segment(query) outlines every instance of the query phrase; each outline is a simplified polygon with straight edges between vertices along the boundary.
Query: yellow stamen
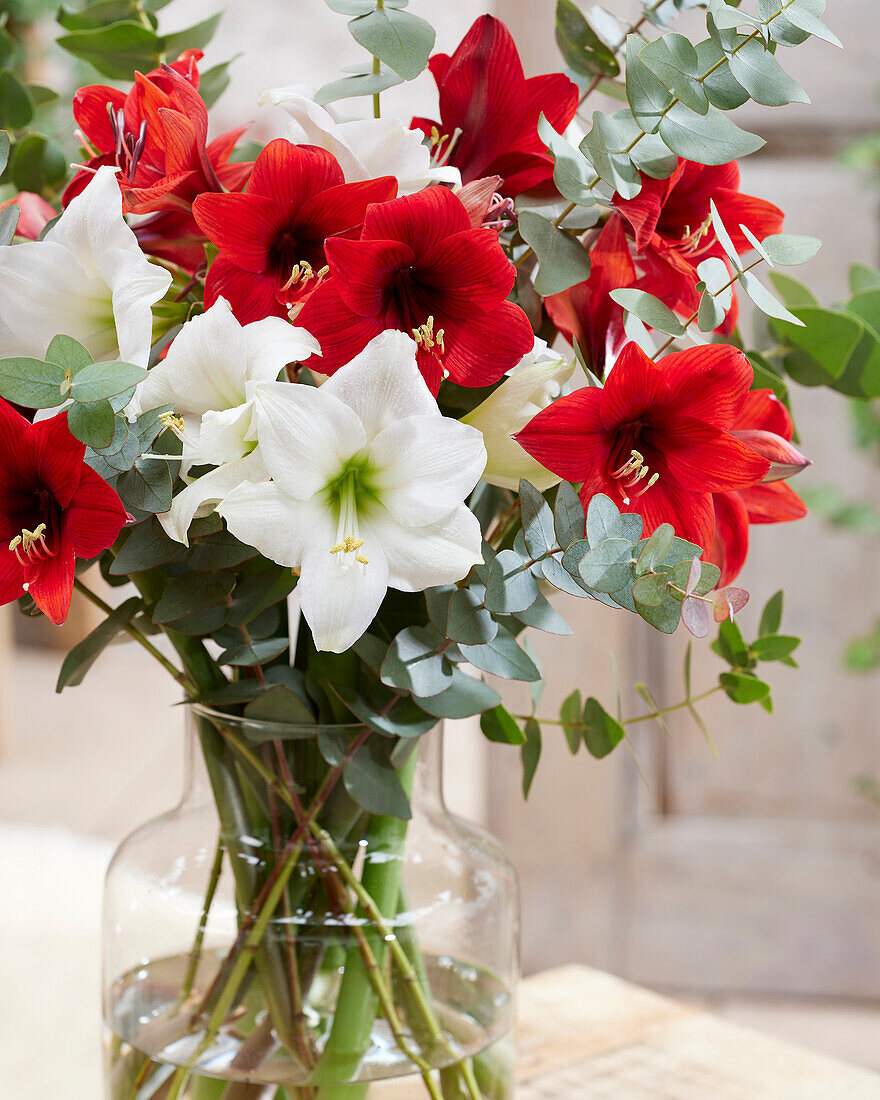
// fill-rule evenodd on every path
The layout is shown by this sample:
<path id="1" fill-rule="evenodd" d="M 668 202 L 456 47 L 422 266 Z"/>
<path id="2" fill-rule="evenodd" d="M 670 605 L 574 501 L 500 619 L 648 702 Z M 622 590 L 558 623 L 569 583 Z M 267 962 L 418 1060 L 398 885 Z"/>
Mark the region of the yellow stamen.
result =
<path id="1" fill-rule="evenodd" d="M 364 540 L 347 534 L 344 539 L 330 548 L 330 554 L 345 553 L 353 553 L 364 545 Z"/>
<path id="2" fill-rule="evenodd" d="M 620 492 L 625 504 L 630 505 L 630 498 L 624 490 L 631 489 L 646 478 L 648 478 L 647 482 L 634 496 L 640 497 L 659 481 L 660 474 L 656 472 L 650 475 L 650 469 L 645 463 L 644 456 L 638 451 L 634 449 L 630 453 L 630 458 L 618 469 L 610 473 L 612 478 L 622 481 Z"/>
<path id="3" fill-rule="evenodd" d="M 23 528 L 21 534 L 14 537 L 8 545 L 9 552 L 13 552 L 21 565 L 29 564 L 27 560 L 39 560 L 52 555 L 45 540 L 45 536 L 47 529 L 46 523 L 40 523 L 33 531 Z"/>
<path id="4" fill-rule="evenodd" d="M 185 423 L 183 417 L 170 410 L 160 415 L 159 419 L 164 428 L 170 430 L 181 439 L 185 430 Z"/>
<path id="5" fill-rule="evenodd" d="M 429 351 L 435 347 L 438 347 L 441 354 L 445 354 L 444 338 L 445 330 L 439 328 L 435 334 L 434 329 L 434 316 L 429 316 L 426 323 L 416 328 L 412 328 L 413 336 L 417 344 L 425 350 Z"/>

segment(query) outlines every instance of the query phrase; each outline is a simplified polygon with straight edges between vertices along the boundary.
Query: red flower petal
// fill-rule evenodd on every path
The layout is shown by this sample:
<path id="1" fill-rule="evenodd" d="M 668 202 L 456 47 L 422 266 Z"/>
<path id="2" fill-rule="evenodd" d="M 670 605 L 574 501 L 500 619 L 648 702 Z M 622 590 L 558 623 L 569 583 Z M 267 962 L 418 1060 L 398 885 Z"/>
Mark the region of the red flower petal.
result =
<path id="1" fill-rule="evenodd" d="M 114 543 L 127 518 L 127 513 L 117 493 L 91 468 L 84 465 L 82 469 L 80 483 L 65 515 L 65 531 L 77 557 L 87 559 L 95 557 Z"/>
<path id="2" fill-rule="evenodd" d="M 736 429 L 759 429 L 770 432 L 790 441 L 793 435 L 793 423 L 787 408 L 771 389 L 757 389 L 749 392 L 741 408 L 736 421 L 733 426 Z"/>
<path id="3" fill-rule="evenodd" d="M 357 182 L 330 187 L 307 199 L 297 213 L 294 225 L 295 231 L 301 227 L 302 238 L 322 242 L 328 237 L 342 235 L 358 235 L 368 207 L 374 203 L 384 203 L 395 197 L 398 183 L 394 177 L 382 177 L 377 179 Z"/>
<path id="4" fill-rule="evenodd" d="M 24 488 L 30 484 L 35 482 L 30 434 L 31 427 L 28 421 L 22 416 L 4 399 L 0 398 L 0 486 L 12 491 Z"/>
<path id="5" fill-rule="evenodd" d="M 462 320 L 435 315 L 435 331 L 441 328 L 445 330 L 444 340 L 445 352 L 441 363 L 453 382 L 466 386 L 482 386 L 496 382 L 534 347 L 534 335 L 527 317 L 513 302 L 503 301 L 497 309 Z"/>
<path id="6" fill-rule="evenodd" d="M 362 235 L 364 239 L 396 240 L 406 242 L 418 256 L 444 238 L 471 228 L 467 212 L 460 200 L 447 188 L 432 185 L 417 194 L 370 206 L 366 212 Z"/>
<path id="7" fill-rule="evenodd" d="M 568 127 L 577 109 L 579 98 L 578 88 L 568 77 L 560 73 L 534 76 L 526 80 L 524 103 L 527 111 L 527 115 L 531 115 L 535 130 L 531 131 L 531 126 L 521 134 L 511 149 L 525 148 L 533 151 L 544 143 L 537 136 L 536 126 L 539 117 L 542 112 L 554 129 L 561 133 Z"/>
<path id="8" fill-rule="evenodd" d="M 215 258 L 209 270 L 205 288 L 205 302 L 207 306 L 213 305 L 220 296 L 226 298 L 240 323 L 245 324 L 271 316 L 287 317 L 287 311 L 276 298 L 274 277 L 245 271 L 221 255 Z"/>
<path id="9" fill-rule="evenodd" d="M 750 523 L 761 524 L 795 521 L 804 517 L 809 513 L 806 506 L 799 496 L 787 485 L 782 482 L 755 485 L 744 490 L 739 494 L 747 509 Z"/>
<path id="10" fill-rule="evenodd" d="M 600 410 L 603 390 L 585 387 L 555 401 L 535 416 L 514 438 L 529 454 L 548 469 L 565 479 L 577 483 L 586 482 L 597 472 L 603 477 L 610 455 L 610 447 L 607 434 L 602 425 Z"/>
<path id="11" fill-rule="evenodd" d="M 193 204 L 193 214 L 198 225 L 209 239 L 240 268 L 257 273 L 264 271 L 268 265 L 268 253 L 277 235 L 284 225 L 286 211 L 270 199 L 258 195 L 236 194 L 201 194 Z"/>
<path id="12" fill-rule="evenodd" d="M 247 130 L 250 126 L 244 125 L 220 135 L 207 145 L 206 149 L 208 157 L 215 169 L 225 166 L 239 139 Z"/>
<path id="13" fill-rule="evenodd" d="M 475 311 L 491 310 L 507 297 L 515 281 L 516 271 L 500 247 L 496 233 L 490 229 L 478 228 L 455 234 L 440 241 L 422 255 L 413 265 L 413 276 L 421 286 L 435 295 L 437 312 L 454 316 L 468 317 Z"/>
<path id="14" fill-rule="evenodd" d="M 753 380 L 753 372 L 747 357 L 740 351 L 728 345 L 706 345 L 664 356 L 660 362 L 671 397 L 679 413 L 705 422 L 723 430 L 730 428 L 737 419 Z"/>
<path id="15" fill-rule="evenodd" d="M 322 350 L 321 356 L 313 356 L 305 363 L 309 368 L 324 374 L 330 374 L 353 359 L 372 339 L 385 329 L 384 321 L 377 317 L 362 317 L 355 313 L 345 304 L 332 278 L 320 286 L 307 300 L 297 318 L 297 324 L 305 328 L 318 339 Z"/>
<path id="16" fill-rule="evenodd" d="M 75 558 L 72 543 L 62 535 L 58 551 L 54 556 L 43 559 L 34 570 L 26 569 L 26 579 L 29 585 L 28 590 L 40 609 L 54 625 L 61 625 L 66 619 L 70 608 L 75 572 Z"/>
<path id="17" fill-rule="evenodd" d="M 636 246 L 639 251 L 644 251 L 650 242 L 655 230 L 666 200 L 682 170 L 680 161 L 679 166 L 670 178 L 665 180 L 658 180 L 642 175 L 642 189 L 635 198 L 625 200 L 615 193 L 613 203 L 631 225 L 634 232 Z"/>
<path id="18" fill-rule="evenodd" d="M 722 492 L 740 489 L 759 483 L 768 472 L 771 464 L 741 441 L 704 422 L 688 417 L 677 417 L 654 427 L 656 435 L 663 435 L 655 444 L 662 454 L 667 476 L 673 484 L 694 492 Z M 661 483 L 667 478 L 661 475 Z"/>
<path id="19" fill-rule="evenodd" d="M 386 312 L 388 287 L 401 269 L 412 265 L 415 257 L 409 245 L 395 241 L 351 241 L 340 239 L 326 241 L 325 250 L 334 285 L 345 304 L 360 316 L 377 316 Z"/>
<path id="20" fill-rule="evenodd" d="M 8 604 L 24 595 L 23 583 L 24 579 L 23 569 L 13 553 L 9 552 L 3 545 L 0 549 L 0 605 Z"/>
<path id="21" fill-rule="evenodd" d="M 630 342 L 623 349 L 602 391 L 601 413 L 603 426 L 609 431 L 627 422 L 639 420 L 644 414 L 664 409 L 669 401 L 664 365 L 652 362 L 636 343 Z"/>
<path id="22" fill-rule="evenodd" d="M 72 435 L 67 424 L 66 412 L 32 425 L 29 431 L 35 469 L 38 482 L 51 492 L 60 507 L 66 510 L 74 495 L 81 479 L 85 446 Z"/>
<path id="23" fill-rule="evenodd" d="M 298 208 L 307 199 L 323 190 L 344 183 L 344 175 L 336 159 L 326 150 L 306 145 L 296 145 L 285 139 L 279 138 L 270 142 L 261 152 L 255 161 L 248 188 L 248 194 L 264 196 L 282 204 L 291 204 Z"/>
<path id="24" fill-rule="evenodd" d="M 737 577 L 746 560 L 749 546 L 749 517 L 740 493 L 714 494 L 713 499 L 715 515 L 715 533 L 711 548 L 703 557 L 718 566 L 721 571 L 720 586 L 727 586 Z"/>
<path id="25" fill-rule="evenodd" d="M 100 154 L 115 150 L 115 140 L 108 113 L 108 103 L 114 111 L 124 108 L 126 96 L 124 92 L 105 85 L 88 85 L 77 90 L 73 98 L 73 113 L 79 128 Z"/>

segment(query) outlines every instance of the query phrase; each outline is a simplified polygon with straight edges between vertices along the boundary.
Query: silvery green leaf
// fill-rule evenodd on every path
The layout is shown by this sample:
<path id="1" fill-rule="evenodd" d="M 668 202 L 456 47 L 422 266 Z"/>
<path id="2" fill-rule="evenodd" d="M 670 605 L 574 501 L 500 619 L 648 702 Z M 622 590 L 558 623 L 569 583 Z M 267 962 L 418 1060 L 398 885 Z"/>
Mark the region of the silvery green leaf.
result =
<path id="1" fill-rule="evenodd" d="M 672 336 L 682 336 L 685 332 L 685 328 L 672 310 L 657 298 L 647 292 L 633 288 L 611 290 L 610 297 L 627 311 L 634 314 L 648 326 Z"/>
<path id="2" fill-rule="evenodd" d="M 323 106 L 341 100 L 376 94 L 404 82 L 395 72 L 383 72 L 385 73 L 356 75 L 339 79 L 322 86 L 315 94 L 315 101 L 318 105 Z"/>
<path id="3" fill-rule="evenodd" d="M 428 697 L 413 696 L 420 708 L 436 717 L 456 719 L 475 715 L 500 704 L 500 697 L 496 691 L 481 680 L 454 669 L 451 684 L 441 693 Z"/>
<path id="4" fill-rule="evenodd" d="M 581 206 L 592 206 L 596 201 L 591 189 L 597 175 L 591 163 L 582 152 L 556 131 L 541 113 L 538 124 L 538 134 L 549 148 L 554 160 L 554 169 L 553 178 L 557 189 L 569 202 L 573 202 Z"/>
<path id="5" fill-rule="evenodd" d="M 719 299 L 713 296 L 706 290 L 701 297 L 698 312 L 698 327 L 703 332 L 711 332 L 716 330 L 724 321 L 726 314 L 725 310 L 721 305 Z"/>
<path id="6" fill-rule="evenodd" d="M 621 538 L 623 534 L 623 526 L 619 510 L 611 499 L 604 494 L 598 493 L 589 500 L 586 516 L 586 537 L 591 547 L 597 546 L 606 540 Z"/>
<path id="7" fill-rule="evenodd" d="M 18 224 L 21 211 L 21 206 L 17 203 L 12 203 L 0 209 L 0 246 L 11 245 L 13 241 Z M 0 131 L 0 135 L 5 135 L 5 131 Z"/>
<path id="8" fill-rule="evenodd" d="M 797 0 L 793 3 L 784 8 L 784 18 L 798 29 L 838 47 L 843 48 L 841 42 L 818 17 L 814 10 L 815 5 L 804 0 Z M 824 10 L 824 1 L 820 10 Z"/>
<path id="9" fill-rule="evenodd" d="M 513 635 L 503 628 L 499 628 L 498 635 L 489 644 L 473 646 L 461 645 L 460 649 L 465 659 L 478 669 L 503 678 L 533 682 L 541 679 L 540 671 L 529 656 L 521 649 Z"/>
<path id="10" fill-rule="evenodd" d="M 519 218 L 519 230 L 523 238 L 536 254 L 540 265 L 535 282 L 535 290 L 543 296 L 559 293 L 588 278 L 590 270 L 590 260 L 589 253 L 580 242 L 555 226 L 551 220 L 532 212 L 523 212 Z"/>
<path id="11" fill-rule="evenodd" d="M 545 632 L 560 635 L 568 635 L 572 633 L 570 626 L 553 607 L 549 600 L 539 592 L 531 607 L 517 613 L 513 616 L 526 625 Z"/>
<path id="12" fill-rule="evenodd" d="M 541 567 L 544 578 L 556 588 L 568 594 L 584 598 L 585 593 L 582 585 L 571 576 L 556 557 L 548 557 L 542 561 Z"/>
<path id="13" fill-rule="evenodd" d="M 742 268 L 737 251 L 724 225 L 713 200 L 710 200 L 710 208 L 712 223 L 717 238 L 733 266 L 736 271 L 741 271 Z"/>
<path id="14" fill-rule="evenodd" d="M 499 553 L 492 564 L 486 588 L 485 605 L 489 611 L 499 614 L 509 614 L 524 610 L 533 603 L 538 591 L 537 582 L 526 563 L 512 549 L 505 549 Z"/>
<path id="15" fill-rule="evenodd" d="M 749 94 L 732 75 L 729 64 L 722 49 L 710 38 L 695 45 L 702 73 L 709 73 L 702 83 L 708 99 L 712 106 L 725 111 L 736 109 L 746 103 L 750 98 Z"/>
<path id="16" fill-rule="evenodd" d="M 620 71 L 615 52 L 597 35 L 575 3 L 570 0 L 558 0 L 556 12 L 556 41 L 567 64 L 575 73 L 589 77 L 599 74 L 609 77 L 615 77 Z"/>
<path id="17" fill-rule="evenodd" d="M 796 266 L 807 262 L 814 257 L 821 247 L 821 241 L 815 238 L 790 234 L 768 236 L 762 243 L 764 251 L 774 262 L 784 266 Z"/>
<path id="18" fill-rule="evenodd" d="M 849 270 L 849 282 L 851 293 L 856 294 L 871 290 L 880 289 L 880 270 L 863 263 L 853 263 Z"/>
<path id="19" fill-rule="evenodd" d="M 616 125 L 611 117 L 595 111 L 592 128 L 581 143 L 581 147 L 589 156 L 598 175 L 625 199 L 637 197 L 641 189 L 641 178 L 628 153 L 614 149 L 619 141 Z"/>
<path id="20" fill-rule="evenodd" d="M 724 311 L 730 308 L 733 298 L 733 292 L 729 270 L 723 260 L 718 257 L 711 257 L 699 264 L 697 270 L 700 280 L 704 283 L 709 294 L 713 296 Z"/>
<path id="21" fill-rule="evenodd" d="M 521 480 L 519 488 L 522 529 L 526 546 L 531 556 L 537 559 L 556 547 L 556 537 L 552 510 L 540 492 L 527 481 Z"/>
<path id="22" fill-rule="evenodd" d="M 633 162 L 641 172 L 655 179 L 666 179 L 676 170 L 678 159 L 675 153 L 668 149 L 659 134 L 644 134 L 629 154 Z"/>
<path id="23" fill-rule="evenodd" d="M 638 577 L 632 588 L 633 597 L 636 604 L 649 607 L 658 607 L 665 601 L 667 593 L 668 573 L 648 573 Z"/>
<path id="24" fill-rule="evenodd" d="M 727 116 L 712 107 L 705 116 L 696 114 L 681 103 L 676 103 L 660 121 L 659 132 L 666 144 L 680 156 L 698 163 L 710 165 L 721 165 L 755 152 L 766 144 L 763 138 L 742 129 Z"/>
<path id="25" fill-rule="evenodd" d="M 774 263 L 771 257 L 764 248 L 762 244 L 754 234 L 744 224 L 740 224 L 739 228 L 761 258 L 767 263 L 770 268 L 774 268 Z"/>
<path id="26" fill-rule="evenodd" d="M 664 523 L 659 525 L 639 549 L 638 556 L 635 566 L 636 575 L 641 575 L 655 570 L 664 564 L 666 558 L 673 546 L 675 540 L 674 529 L 670 523 Z"/>
<path id="27" fill-rule="evenodd" d="M 766 50 L 758 38 L 745 43 L 728 57 L 730 71 L 755 102 L 769 106 L 782 106 L 792 102 L 810 102 L 808 95 L 786 72 L 773 54 Z"/>
<path id="28" fill-rule="evenodd" d="M 649 357 L 653 357 L 657 350 L 652 338 L 645 325 L 634 313 L 626 312 L 624 316 L 624 332 L 628 339 L 636 343 Z"/>
<path id="29" fill-rule="evenodd" d="M 554 512 L 554 525 L 556 537 L 560 546 L 566 548 L 576 541 L 584 538 L 585 528 L 584 510 L 577 493 L 571 484 L 567 482 L 562 482 L 557 491 Z"/>
<path id="30" fill-rule="evenodd" d="M 794 324 L 803 326 L 803 323 L 780 302 L 773 295 L 751 272 L 742 272 L 738 278 L 746 292 L 756 306 L 764 313 L 771 317 Z"/>
<path id="31" fill-rule="evenodd" d="M 455 591 L 450 599 L 446 633 L 455 642 L 470 644 L 483 644 L 492 640 L 497 632 L 497 624 L 490 613 L 482 606 L 483 598 L 468 588 L 462 588 Z"/>
<path id="32" fill-rule="evenodd" d="M 422 627 L 410 627 L 400 632 L 393 640 L 381 667 L 381 680 L 388 686 L 410 691 L 415 695 L 426 696 L 437 694 L 449 687 L 452 679 L 452 669 L 437 650 L 443 639 L 438 633 Z"/>
<path id="33" fill-rule="evenodd" d="M 611 538 L 598 544 L 582 557 L 578 565 L 579 572 L 585 584 L 599 592 L 612 593 L 623 587 L 632 576 L 632 558 L 633 548 L 627 539 Z"/>
<path id="34" fill-rule="evenodd" d="M 434 28 L 425 20 L 409 12 L 384 7 L 354 19 L 349 23 L 349 30 L 355 40 L 383 63 L 406 80 L 412 80 L 426 68 L 436 38 Z"/>
<path id="35" fill-rule="evenodd" d="M 630 35 L 626 44 L 626 80 L 627 98 L 633 115 L 640 126 L 646 133 L 655 133 L 664 113 L 673 101 L 673 96 L 663 84 L 638 58 L 645 45 L 644 41 L 635 35 Z"/>
<path id="36" fill-rule="evenodd" d="M 744 25 L 752 27 L 761 27 L 763 21 L 742 8 L 729 6 L 725 0 L 711 0 L 709 10 L 719 30 L 734 29 Z"/>
<path id="37" fill-rule="evenodd" d="M 655 75 L 678 99 L 692 110 L 700 114 L 707 114 L 709 103 L 700 79 L 702 75 L 696 50 L 688 39 L 676 32 L 659 37 L 648 44 L 639 53 L 639 61 Z"/>
<path id="38" fill-rule="evenodd" d="M 599 5 L 595 5 L 586 12 L 590 24 L 602 40 L 616 51 L 624 44 L 624 27 L 614 14 Z"/>

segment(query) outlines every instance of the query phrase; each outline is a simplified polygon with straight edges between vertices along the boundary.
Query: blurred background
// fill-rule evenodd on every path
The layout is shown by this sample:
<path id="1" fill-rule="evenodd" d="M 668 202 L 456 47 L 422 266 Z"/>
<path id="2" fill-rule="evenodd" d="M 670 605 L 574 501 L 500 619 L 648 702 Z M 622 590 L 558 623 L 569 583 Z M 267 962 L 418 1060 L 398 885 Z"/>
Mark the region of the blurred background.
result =
<path id="1" fill-rule="evenodd" d="M 645 722 L 632 741 L 645 781 L 624 748 L 603 762 L 569 755 L 561 731 L 545 728 L 544 756 L 527 805 L 522 804 L 518 753 L 485 743 L 472 723 L 449 728 L 447 790 L 452 805 L 484 823 L 504 841 L 520 869 L 524 901 L 523 965 L 526 972 L 577 960 L 705 1004 L 738 1022 L 880 1069 L 880 739 L 878 735 L 880 589 L 865 580 L 880 561 L 878 444 L 857 445 L 848 403 L 827 390 L 795 390 L 794 402 L 803 448 L 815 461 L 796 486 L 821 507 L 797 527 L 753 528 L 751 558 L 741 580 L 753 597 L 742 617 L 748 630 L 775 589 L 786 587 L 785 631 L 803 635 L 800 672 L 774 666 L 775 716 L 712 699 L 703 710 L 717 753 L 687 717 L 671 721 L 671 736 Z M 87 607 L 76 607 L 67 626 L 58 631 L 0 607 L 0 1065 L 19 1067 L 21 1100 L 42 1095 L 57 1068 L 41 1066 L 36 1045 L 38 1021 L 78 1003 L 64 1079 L 71 1100 L 89 1100 L 99 1094 L 97 945 L 101 875 L 111 849 L 128 831 L 176 801 L 182 770 L 182 715 L 174 711 L 175 686 L 128 647 L 112 647 L 83 686 L 54 696 L 54 681 L 65 649 L 95 624 Z M 817 39 L 787 56 L 788 67 L 814 100 L 779 112 L 749 104 L 737 119 L 767 138 L 767 147 L 742 165 L 742 191 L 773 201 L 786 211 L 786 231 L 821 237 L 825 247 L 800 276 L 827 306 L 847 297 L 848 265 L 880 261 L 880 185 L 872 170 L 880 125 L 876 52 L 880 23 L 878 0 L 834 0 L 826 19 L 847 48 L 844 55 Z M 257 104 L 262 88 L 286 84 L 320 85 L 358 58 L 341 21 L 318 0 L 230 0 L 204 66 L 235 56 L 232 85 L 212 112 L 216 132 L 254 120 L 251 136 L 262 141 L 283 132 L 282 120 Z M 620 668 L 626 716 L 645 709 L 627 685 L 643 679 L 663 705 L 679 701 L 685 640 L 651 634 L 636 618 L 574 600 L 562 610 L 575 627 L 575 639 L 535 638 L 550 681 L 540 711 L 552 715 L 572 683 L 610 703 L 614 694 L 613 653 Z M 558 70 L 553 0 L 412 0 L 412 9 L 437 25 L 439 50 L 452 51 L 475 16 L 490 10 L 507 22 L 518 42 L 527 75 Z M 68 61 L 52 47 L 52 20 L 32 26 L 34 78 L 65 87 L 73 77 Z M 427 74 L 382 98 L 387 113 L 433 115 L 434 84 Z M 161 12 L 165 31 L 188 26 L 216 11 L 217 0 L 174 0 Z M 696 647 L 694 689 L 717 676 L 708 646 Z M 627 21 L 640 10 L 636 0 L 605 0 L 605 6 Z M 702 18 L 692 11 L 681 28 Z"/>

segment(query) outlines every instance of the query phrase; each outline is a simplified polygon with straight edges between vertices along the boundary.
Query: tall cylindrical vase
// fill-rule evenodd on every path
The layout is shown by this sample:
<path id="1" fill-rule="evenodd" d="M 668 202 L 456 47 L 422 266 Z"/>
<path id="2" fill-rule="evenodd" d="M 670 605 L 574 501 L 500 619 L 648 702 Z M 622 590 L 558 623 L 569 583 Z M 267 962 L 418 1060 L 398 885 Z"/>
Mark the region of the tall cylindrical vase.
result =
<path id="1" fill-rule="evenodd" d="M 106 1100 L 491 1100 L 512 1098 L 514 1002 L 517 975 L 518 899 L 515 872 L 493 837 L 448 812 L 442 795 L 442 729 L 393 747 L 398 778 L 411 806 L 410 820 L 368 811 L 370 791 L 352 789 L 351 759 L 363 744 L 387 753 L 389 740 L 360 726 L 299 726 L 246 719 L 189 706 L 187 779 L 183 798 L 174 810 L 144 825 L 121 843 L 108 872 L 105 899 L 104 961 L 105 965 Z"/>

